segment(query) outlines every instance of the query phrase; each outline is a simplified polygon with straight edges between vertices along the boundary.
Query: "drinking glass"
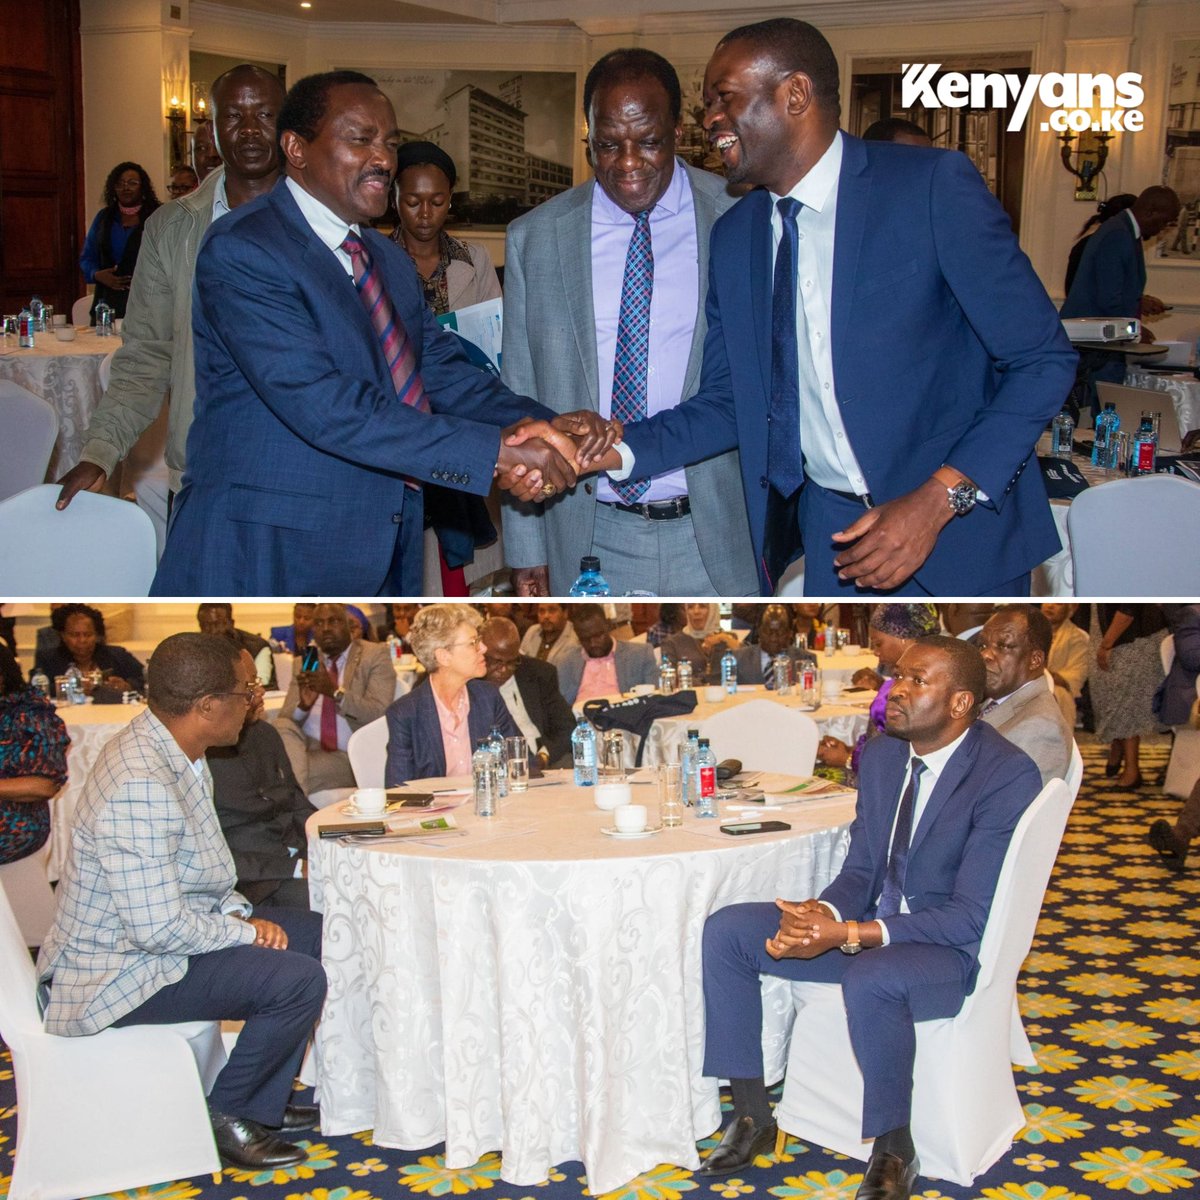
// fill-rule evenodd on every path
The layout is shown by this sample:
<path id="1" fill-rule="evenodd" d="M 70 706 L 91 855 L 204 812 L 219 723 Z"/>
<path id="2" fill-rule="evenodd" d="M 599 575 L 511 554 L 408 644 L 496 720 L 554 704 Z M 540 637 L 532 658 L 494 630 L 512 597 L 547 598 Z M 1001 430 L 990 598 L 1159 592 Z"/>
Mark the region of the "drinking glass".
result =
<path id="1" fill-rule="evenodd" d="M 528 757 L 526 739 L 522 736 L 514 736 L 505 739 L 505 748 L 507 757 L 509 790 L 514 794 L 525 792 L 528 787 Z"/>
<path id="2" fill-rule="evenodd" d="M 677 827 L 683 825 L 682 770 L 680 763 L 661 763 L 657 769 L 660 823 L 666 827 Z"/>
<path id="3" fill-rule="evenodd" d="M 624 756 L 624 736 L 622 730 L 609 730 L 601 734 L 599 747 L 599 778 L 601 782 L 615 782 L 625 778 Z"/>

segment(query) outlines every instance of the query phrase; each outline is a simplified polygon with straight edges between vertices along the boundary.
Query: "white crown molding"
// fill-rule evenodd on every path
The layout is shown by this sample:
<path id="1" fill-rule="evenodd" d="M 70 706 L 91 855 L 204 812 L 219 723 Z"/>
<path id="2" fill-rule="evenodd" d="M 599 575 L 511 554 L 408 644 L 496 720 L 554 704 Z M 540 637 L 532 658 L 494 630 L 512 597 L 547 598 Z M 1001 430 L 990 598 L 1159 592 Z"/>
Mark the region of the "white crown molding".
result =
<path id="1" fill-rule="evenodd" d="M 193 31 L 188 27 L 176 24 L 157 23 L 125 24 L 109 22 L 93 24 L 80 23 L 80 35 L 124 35 L 149 33 L 158 34 L 165 33 L 190 35 Z"/>

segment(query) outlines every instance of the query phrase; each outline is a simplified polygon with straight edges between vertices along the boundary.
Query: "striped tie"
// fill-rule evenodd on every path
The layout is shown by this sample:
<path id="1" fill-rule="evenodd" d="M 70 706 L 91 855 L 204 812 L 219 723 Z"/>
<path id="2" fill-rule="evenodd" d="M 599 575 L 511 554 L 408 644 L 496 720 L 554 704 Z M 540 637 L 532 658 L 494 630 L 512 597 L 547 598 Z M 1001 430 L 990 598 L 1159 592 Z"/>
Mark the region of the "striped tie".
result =
<path id="1" fill-rule="evenodd" d="M 383 287 L 382 280 L 362 240 L 351 231 L 340 245 L 351 257 L 354 284 L 371 321 L 390 371 L 397 397 L 404 403 L 425 412 L 430 412 L 430 405 L 417 367 L 412 343 L 403 324 L 396 316 L 392 304 Z"/>
<path id="2" fill-rule="evenodd" d="M 649 222 L 650 210 L 634 214 L 635 224 L 627 252 L 619 314 L 611 410 L 612 416 L 627 424 L 647 417 L 647 378 L 651 304 L 653 288 L 653 254 Z M 624 504 L 638 503 L 650 488 L 650 479 L 627 483 L 611 483 Z"/>

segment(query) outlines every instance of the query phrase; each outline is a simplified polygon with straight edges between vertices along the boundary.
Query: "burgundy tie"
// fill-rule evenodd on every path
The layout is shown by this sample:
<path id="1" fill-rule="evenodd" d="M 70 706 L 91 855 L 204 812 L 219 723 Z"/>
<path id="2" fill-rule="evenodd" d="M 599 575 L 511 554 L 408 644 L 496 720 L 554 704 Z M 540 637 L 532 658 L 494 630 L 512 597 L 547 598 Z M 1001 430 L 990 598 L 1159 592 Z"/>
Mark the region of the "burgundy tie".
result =
<path id="1" fill-rule="evenodd" d="M 337 721 L 337 703 L 333 696 L 322 695 L 322 704 L 320 734 L 321 749 L 331 752 L 338 750 Z M 335 691 L 338 685 L 338 669 L 336 660 L 331 660 L 327 667 L 327 671 L 331 678 Z"/>

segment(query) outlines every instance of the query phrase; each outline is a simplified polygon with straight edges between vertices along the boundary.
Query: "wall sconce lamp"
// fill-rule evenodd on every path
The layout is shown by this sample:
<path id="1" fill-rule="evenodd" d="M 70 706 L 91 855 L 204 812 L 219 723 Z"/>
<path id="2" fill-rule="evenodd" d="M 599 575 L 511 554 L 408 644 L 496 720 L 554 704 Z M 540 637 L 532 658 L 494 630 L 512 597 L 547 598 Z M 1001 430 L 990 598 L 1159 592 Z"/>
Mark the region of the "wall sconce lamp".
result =
<path id="1" fill-rule="evenodd" d="M 192 82 L 191 87 L 191 114 L 195 121 L 209 120 L 210 112 L 210 85 L 203 82 Z"/>
<path id="2" fill-rule="evenodd" d="M 187 163 L 186 142 L 186 112 L 176 95 L 172 94 L 166 115 L 169 134 L 170 161 L 172 171 Z"/>
<path id="3" fill-rule="evenodd" d="M 1064 168 L 1076 178 L 1075 200 L 1080 201 L 1095 201 L 1098 195 L 1097 181 L 1104 168 L 1108 156 L 1109 144 L 1113 136 L 1110 132 L 1096 132 L 1086 130 L 1078 134 L 1067 130 L 1061 133 L 1058 140 L 1062 143 L 1061 160 Z M 1079 142 L 1077 147 L 1071 146 L 1078 135 Z"/>

